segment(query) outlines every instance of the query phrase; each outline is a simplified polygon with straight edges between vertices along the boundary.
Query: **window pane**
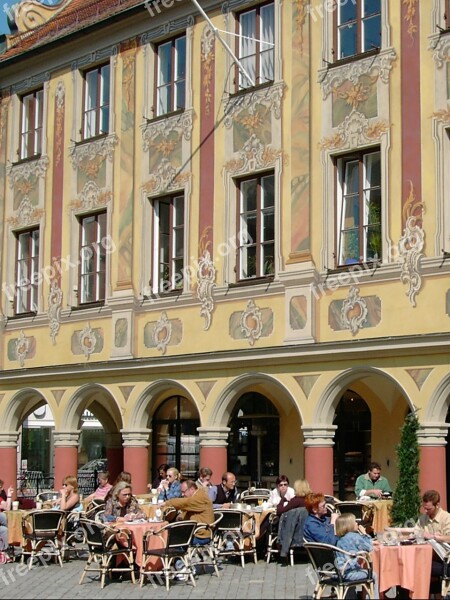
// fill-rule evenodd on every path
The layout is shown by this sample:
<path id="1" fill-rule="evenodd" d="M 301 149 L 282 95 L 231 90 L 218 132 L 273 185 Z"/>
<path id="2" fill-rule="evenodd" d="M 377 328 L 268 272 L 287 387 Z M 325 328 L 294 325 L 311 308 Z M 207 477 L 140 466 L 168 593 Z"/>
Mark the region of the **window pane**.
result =
<path id="1" fill-rule="evenodd" d="M 160 45 L 158 48 L 158 59 L 159 63 L 158 78 L 158 88 L 157 107 L 158 115 L 166 114 L 171 110 L 172 96 L 172 43 L 168 42 Z"/>
<path id="2" fill-rule="evenodd" d="M 352 194 L 359 194 L 359 162 L 357 161 L 346 162 L 345 167 L 344 192 L 345 195 Z"/>
<path id="3" fill-rule="evenodd" d="M 176 61 L 176 71 L 175 76 L 176 80 L 184 79 L 186 75 L 186 39 L 185 36 L 175 39 Z"/>
<path id="4" fill-rule="evenodd" d="M 349 56 L 351 56 L 357 53 L 357 29 L 356 22 L 352 24 L 346 25 L 339 29 L 339 58 L 343 58 Z"/>
<path id="5" fill-rule="evenodd" d="M 245 13 L 241 14 L 239 19 L 240 25 L 239 52 L 239 57 L 245 70 L 253 82 L 255 82 L 256 72 L 256 11 L 252 10 Z M 250 83 L 245 76 L 239 73 L 239 81 L 240 87 L 249 87 Z"/>
<path id="6" fill-rule="evenodd" d="M 242 249 L 241 262 L 241 278 L 250 278 L 256 276 L 256 246 L 249 246 Z"/>
<path id="7" fill-rule="evenodd" d="M 381 23 L 379 15 L 378 16 L 374 16 L 364 20 L 363 23 L 363 51 L 369 51 L 375 47 L 377 48 L 381 47 Z"/>
<path id="8" fill-rule="evenodd" d="M 101 105 L 103 106 L 109 104 L 110 88 L 110 67 L 111 66 L 107 65 L 101 68 Z"/>
<path id="9" fill-rule="evenodd" d="M 275 271 L 274 260 L 274 243 L 270 244 L 264 244 L 262 248 L 262 265 L 263 269 L 262 276 L 269 275 L 273 275 Z"/>
<path id="10" fill-rule="evenodd" d="M 256 210 L 256 196 L 257 180 L 255 179 L 242 182 L 241 187 L 241 212 L 246 212 Z"/>
<path id="11" fill-rule="evenodd" d="M 376 14 L 381 12 L 381 0 L 364 0 L 364 16 L 366 17 L 370 15 Z"/>
<path id="12" fill-rule="evenodd" d="M 372 153 L 364 157 L 365 175 L 365 181 L 364 188 L 370 187 L 379 186 L 381 185 L 381 173 L 380 152 L 375 152 L 377 153 Z"/>
<path id="13" fill-rule="evenodd" d="M 339 10 L 338 17 L 339 15 L 339 25 L 353 21 L 357 20 L 357 7 L 356 2 L 349 1 L 342 2 L 338 2 Z"/>
<path id="14" fill-rule="evenodd" d="M 261 205 L 263 209 L 269 207 L 274 206 L 274 176 L 267 176 L 262 178 L 261 186 L 262 188 L 262 200 Z"/>
<path id="15" fill-rule="evenodd" d="M 263 219 L 262 241 L 274 240 L 274 209 L 267 210 L 269 211 L 264 211 Z"/>
<path id="16" fill-rule="evenodd" d="M 261 55 L 260 62 L 261 60 L 261 82 L 270 81 L 274 81 L 274 46 L 272 45 L 274 41 L 274 7 L 272 3 L 261 8 L 261 31 L 260 38 L 269 44 L 260 43 Z"/>
<path id="17" fill-rule="evenodd" d="M 85 106 L 85 110 L 88 110 L 97 107 L 98 98 L 97 93 L 97 81 L 98 73 L 96 69 L 95 71 L 91 71 L 86 74 L 86 89 Z"/>

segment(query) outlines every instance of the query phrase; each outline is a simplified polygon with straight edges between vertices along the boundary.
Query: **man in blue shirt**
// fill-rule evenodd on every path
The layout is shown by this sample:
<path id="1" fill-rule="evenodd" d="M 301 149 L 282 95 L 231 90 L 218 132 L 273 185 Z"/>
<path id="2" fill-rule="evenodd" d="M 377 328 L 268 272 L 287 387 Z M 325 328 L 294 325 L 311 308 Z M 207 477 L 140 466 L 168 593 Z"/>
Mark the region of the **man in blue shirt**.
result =
<path id="1" fill-rule="evenodd" d="M 334 528 L 334 523 L 338 516 L 337 513 L 332 514 L 330 519 L 327 515 L 327 509 L 324 495 L 321 493 L 309 493 L 305 499 L 305 505 L 309 514 L 305 522 L 303 535 L 306 540 L 310 542 L 326 543 L 336 545 L 337 539 Z"/>

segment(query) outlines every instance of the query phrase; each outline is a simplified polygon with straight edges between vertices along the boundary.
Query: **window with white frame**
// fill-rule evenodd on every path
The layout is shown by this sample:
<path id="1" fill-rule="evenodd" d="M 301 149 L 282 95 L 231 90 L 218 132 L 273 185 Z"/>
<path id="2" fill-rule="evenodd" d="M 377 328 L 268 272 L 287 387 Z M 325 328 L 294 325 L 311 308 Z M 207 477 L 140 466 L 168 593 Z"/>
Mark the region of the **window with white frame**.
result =
<path id="1" fill-rule="evenodd" d="M 20 139 L 20 159 L 27 159 L 40 155 L 42 151 L 43 112 L 44 96 L 43 89 L 39 89 L 22 96 L 21 101 Z"/>
<path id="2" fill-rule="evenodd" d="M 156 66 L 157 70 L 156 77 L 156 115 L 159 116 L 184 109 L 186 100 L 186 35 L 182 35 L 161 43 L 156 46 L 156 53 L 157 57 Z"/>
<path id="3" fill-rule="evenodd" d="M 84 74 L 83 126 L 83 139 L 88 139 L 109 133 L 110 97 L 110 65 L 106 64 L 87 70 Z"/>
<path id="4" fill-rule="evenodd" d="M 246 72 L 255 86 L 274 81 L 274 44 L 275 40 L 274 3 L 270 2 L 256 6 L 249 10 L 244 11 L 237 14 L 237 56 Z M 247 77 L 237 68 L 238 89 L 249 88 L 251 84 Z"/>
<path id="5" fill-rule="evenodd" d="M 373 50 L 381 47 L 381 31 L 382 27 L 381 18 L 381 0 L 353 0 L 346 2 L 337 2 L 334 12 L 335 32 L 335 40 L 334 47 L 336 50 L 336 61 L 349 57 Z"/>
<path id="6" fill-rule="evenodd" d="M 381 218 L 382 205 L 381 200 L 381 166 L 379 149 L 373 149 L 340 157 L 336 161 L 337 187 L 337 208 L 336 212 L 337 234 L 337 250 L 336 254 L 337 266 L 342 266 L 364 262 L 371 262 L 381 260 L 382 255 Z"/>
<path id="7" fill-rule="evenodd" d="M 107 216 L 106 211 L 79 217 L 80 229 L 80 261 L 79 284 L 79 304 L 86 304 L 104 302 L 105 298 L 106 270 L 106 239 Z"/>
<path id="8" fill-rule="evenodd" d="M 154 242 L 153 265 L 153 291 L 160 294 L 183 290 L 184 282 L 184 238 L 185 234 L 184 209 L 184 194 L 179 193 L 153 200 L 154 218 L 154 225 L 153 234 Z"/>
<path id="9" fill-rule="evenodd" d="M 244 280 L 253 278 L 273 276 L 275 268 L 275 206 L 274 173 L 265 173 L 239 180 L 237 186 L 238 206 L 237 210 L 238 220 L 237 230 L 238 246 L 238 280 Z"/>
<path id="10" fill-rule="evenodd" d="M 38 302 L 39 264 L 39 228 L 34 228 L 29 230 L 15 233 L 16 243 L 16 276 L 14 311 L 16 315 L 24 314 L 37 311 Z"/>

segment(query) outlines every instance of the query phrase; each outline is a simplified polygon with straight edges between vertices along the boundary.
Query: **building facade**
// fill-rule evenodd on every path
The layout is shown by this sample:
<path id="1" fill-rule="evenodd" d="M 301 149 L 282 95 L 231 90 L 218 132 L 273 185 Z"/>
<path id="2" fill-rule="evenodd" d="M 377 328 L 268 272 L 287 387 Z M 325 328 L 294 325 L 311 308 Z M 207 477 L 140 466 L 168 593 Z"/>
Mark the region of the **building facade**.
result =
<path id="1" fill-rule="evenodd" d="M 450 181 L 450 79 L 448 2 L 441 0 L 248 1 L 240 0 L 194 2 L 190 0 L 64 0 L 50 7 L 23 0 L 11 14 L 12 33 L 0 43 L 0 270 L 2 283 L 0 341 L 0 462 L 5 483 L 16 479 L 17 442 L 23 420 L 44 404 L 54 416 L 54 480 L 76 471 L 82 415 L 87 409 L 102 423 L 110 472 L 131 471 L 135 492 L 144 492 L 159 463 L 168 462 L 193 475 L 199 465 L 212 467 L 215 482 L 228 467 L 237 473 L 241 486 L 252 480 L 271 482 L 281 471 L 292 479 L 306 477 L 314 489 L 342 496 L 350 494 L 355 476 L 376 459 L 394 487 L 398 476 L 395 449 L 406 413 L 416 410 L 420 421 L 421 489 L 437 488 L 446 504 L 447 486 L 446 452 L 450 390 Z"/>

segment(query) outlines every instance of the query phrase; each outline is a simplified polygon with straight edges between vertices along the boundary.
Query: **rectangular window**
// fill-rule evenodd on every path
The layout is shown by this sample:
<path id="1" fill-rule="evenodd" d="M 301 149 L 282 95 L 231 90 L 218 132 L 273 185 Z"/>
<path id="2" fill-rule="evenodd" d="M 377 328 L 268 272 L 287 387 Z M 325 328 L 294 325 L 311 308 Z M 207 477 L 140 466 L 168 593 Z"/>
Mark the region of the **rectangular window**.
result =
<path id="1" fill-rule="evenodd" d="M 450 0 L 445 0 L 445 10 L 444 14 L 445 26 L 447 29 L 450 28 Z"/>
<path id="2" fill-rule="evenodd" d="M 43 110 L 43 104 L 44 94 L 42 88 L 26 95 L 21 98 L 21 114 L 20 137 L 20 158 L 25 159 L 40 155 L 42 151 Z"/>
<path id="3" fill-rule="evenodd" d="M 89 139 L 101 135 L 108 134 L 109 130 L 110 98 L 110 64 L 100 66 L 85 72 L 84 77 L 83 130 L 83 139 Z"/>
<path id="4" fill-rule="evenodd" d="M 16 234 L 16 285 L 15 308 L 15 315 L 23 314 L 37 311 L 38 296 L 39 266 L 39 229 L 27 230 Z"/>
<path id="5" fill-rule="evenodd" d="M 337 192 L 337 254 L 338 266 L 380 260 L 382 255 L 381 238 L 381 168 L 379 151 L 368 151 L 363 153 L 342 157 L 337 160 L 337 175 L 338 179 Z"/>
<path id="6" fill-rule="evenodd" d="M 80 218 L 80 267 L 79 298 L 80 304 L 104 302 L 105 298 L 106 266 L 106 212 L 99 213 L 86 216 Z"/>
<path id="7" fill-rule="evenodd" d="M 338 2 L 334 12 L 335 16 L 335 25 L 337 53 L 337 59 L 339 60 L 375 49 L 381 47 L 381 0 L 352 0 L 347 2 Z"/>
<path id="8" fill-rule="evenodd" d="M 154 205 L 154 228 L 155 250 L 156 254 L 154 262 L 153 279 L 157 284 L 157 293 L 165 293 L 183 289 L 184 283 L 184 195 L 174 195 L 155 200 Z"/>
<path id="9" fill-rule="evenodd" d="M 237 26 L 238 30 L 238 42 L 237 55 L 243 67 L 255 85 L 260 85 L 274 80 L 274 3 L 272 2 L 251 9 L 238 14 Z M 238 75 L 239 89 L 247 88 L 252 85 L 238 68 Z"/>
<path id="10" fill-rule="evenodd" d="M 274 253 L 275 249 L 275 213 L 274 174 L 264 174 L 238 181 L 238 266 L 239 280 L 261 277 L 273 276 L 275 269 Z"/>
<path id="11" fill-rule="evenodd" d="M 184 109 L 185 107 L 186 83 L 186 36 L 184 35 L 157 45 L 157 80 L 156 98 L 157 116 Z"/>

